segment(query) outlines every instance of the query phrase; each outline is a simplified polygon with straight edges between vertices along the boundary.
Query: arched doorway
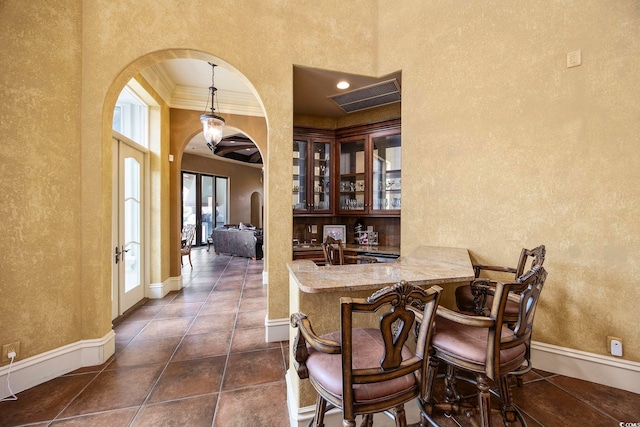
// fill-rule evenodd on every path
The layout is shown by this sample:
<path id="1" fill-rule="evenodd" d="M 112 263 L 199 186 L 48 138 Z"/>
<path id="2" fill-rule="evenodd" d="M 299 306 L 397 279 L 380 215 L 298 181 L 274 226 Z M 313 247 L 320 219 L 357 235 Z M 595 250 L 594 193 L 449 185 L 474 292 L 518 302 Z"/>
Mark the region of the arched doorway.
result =
<path id="1" fill-rule="evenodd" d="M 214 61 L 223 67 L 240 74 L 234 67 L 209 54 L 188 50 L 168 50 L 150 54 L 133 62 L 115 79 L 105 99 L 103 116 L 104 120 L 103 134 L 109 133 L 116 99 L 129 80 L 134 79 L 147 89 L 160 105 L 156 119 L 160 121 L 162 130 L 155 143 L 150 144 L 150 171 L 148 220 L 151 228 L 146 237 L 150 249 L 148 267 L 148 280 L 145 291 L 145 297 L 158 298 L 173 290 L 181 289 L 180 248 L 181 194 L 180 178 L 181 164 L 185 148 L 194 135 L 203 132 L 198 117 L 204 111 L 194 109 L 174 108 L 160 88 L 153 87 L 153 79 L 148 78 L 148 72 L 162 62 L 177 58 L 187 58 L 207 62 Z M 267 148 L 267 129 L 265 117 L 245 116 L 219 111 L 229 125 L 242 130 L 253 138 L 252 139 L 264 154 Z M 111 153 L 111 138 L 108 143 L 102 146 Z M 262 104 L 254 88 L 249 84 L 258 102 Z"/>

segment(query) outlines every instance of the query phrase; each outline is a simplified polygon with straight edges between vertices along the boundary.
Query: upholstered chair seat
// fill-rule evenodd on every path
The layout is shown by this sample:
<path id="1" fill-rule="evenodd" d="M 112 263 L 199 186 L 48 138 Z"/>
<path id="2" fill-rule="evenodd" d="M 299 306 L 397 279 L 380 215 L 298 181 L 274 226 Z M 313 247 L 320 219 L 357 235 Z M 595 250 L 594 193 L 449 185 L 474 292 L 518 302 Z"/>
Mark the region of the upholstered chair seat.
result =
<path id="1" fill-rule="evenodd" d="M 454 322 L 438 316 L 435 330 L 432 339 L 432 345 L 437 346 L 443 354 L 451 355 L 461 359 L 465 359 L 470 362 L 478 364 L 485 364 L 487 353 L 488 329 L 474 327 Z M 515 360 L 520 360 L 524 357 L 526 350 L 526 345 L 523 342 L 515 347 L 501 350 L 499 359 L 500 367 L 511 365 Z M 508 328 L 507 325 L 502 325 L 501 332 L 501 338 L 506 339 L 513 336 L 513 331 Z"/>
<path id="2" fill-rule="evenodd" d="M 319 351 L 315 351 L 310 346 L 309 355 L 306 363 L 309 374 L 322 387 L 336 397 L 342 398 L 343 389 L 342 370 L 342 360 L 340 354 L 327 354 Z M 384 343 L 379 329 L 353 329 L 353 352 L 352 361 L 354 369 L 359 369 L 379 367 L 381 354 L 384 354 Z M 358 403 L 372 403 L 383 400 L 389 399 L 389 396 L 400 395 L 411 390 L 416 387 L 417 380 L 414 374 L 410 373 L 404 376 L 386 381 L 354 385 L 354 401 Z M 321 338 L 336 341 L 340 341 L 340 331 L 321 336 Z M 412 358 L 412 353 L 405 345 L 402 351 L 403 361 Z"/>

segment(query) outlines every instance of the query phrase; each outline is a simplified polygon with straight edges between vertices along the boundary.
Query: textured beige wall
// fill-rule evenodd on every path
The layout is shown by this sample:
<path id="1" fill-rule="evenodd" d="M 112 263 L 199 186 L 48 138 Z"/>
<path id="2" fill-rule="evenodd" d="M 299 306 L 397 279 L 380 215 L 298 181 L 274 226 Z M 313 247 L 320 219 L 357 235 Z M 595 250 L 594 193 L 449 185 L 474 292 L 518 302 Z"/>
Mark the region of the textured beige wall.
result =
<path id="1" fill-rule="evenodd" d="M 81 112 L 81 4 L 69 1 L 39 2 L 16 1 L 0 2 L 0 132 L 0 345 L 20 340 L 22 356 L 30 356 L 77 341 L 83 336 L 83 328 L 94 329 L 97 319 L 83 319 L 82 302 L 84 289 L 81 279 L 81 225 L 82 219 L 81 194 L 82 187 L 78 174 L 81 164 L 80 116 Z"/>
<path id="2" fill-rule="evenodd" d="M 536 319 L 534 339 L 551 344 L 606 355 L 606 335 L 615 335 L 623 339 L 625 360 L 640 361 L 640 330 L 637 326 L 637 302 L 639 298 L 640 208 L 640 73 L 640 3 L 636 0 L 605 1 L 601 0 L 512 3 L 490 1 L 412 1 L 402 2 L 380 1 L 380 73 L 403 70 L 403 183 L 402 252 L 408 251 L 421 243 L 468 247 L 476 260 L 487 263 L 514 264 L 522 246 L 546 245 L 549 276 Z M 566 69 L 566 53 L 581 48 L 583 65 Z"/>

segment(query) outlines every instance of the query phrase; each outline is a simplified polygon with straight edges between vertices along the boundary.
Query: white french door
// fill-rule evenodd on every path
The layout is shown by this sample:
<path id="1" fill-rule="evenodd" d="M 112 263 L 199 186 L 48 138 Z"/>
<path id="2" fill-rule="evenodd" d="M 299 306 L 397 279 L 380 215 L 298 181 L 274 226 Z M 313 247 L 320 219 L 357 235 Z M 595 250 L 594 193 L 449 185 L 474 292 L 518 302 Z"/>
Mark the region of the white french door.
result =
<path id="1" fill-rule="evenodd" d="M 145 153 L 134 148 L 121 140 L 114 138 L 113 143 L 113 218 L 113 251 L 112 320 L 120 315 L 144 298 L 145 250 L 144 246 L 145 178 Z"/>

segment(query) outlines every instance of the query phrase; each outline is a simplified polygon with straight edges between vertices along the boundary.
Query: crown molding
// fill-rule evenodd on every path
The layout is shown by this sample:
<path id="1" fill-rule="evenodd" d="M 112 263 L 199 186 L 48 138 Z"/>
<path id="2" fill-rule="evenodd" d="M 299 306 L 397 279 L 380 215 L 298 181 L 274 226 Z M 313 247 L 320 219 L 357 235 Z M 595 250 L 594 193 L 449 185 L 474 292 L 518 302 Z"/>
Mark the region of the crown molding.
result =
<path id="1" fill-rule="evenodd" d="M 175 85 L 162 69 L 163 68 L 153 65 L 141 72 L 141 74 L 160 96 L 167 105 L 171 108 L 183 109 L 199 111 L 209 111 L 209 88 L 200 88 L 189 86 Z M 216 111 L 219 113 L 263 117 L 264 115 L 262 108 L 253 95 L 235 91 L 229 91 L 218 89 L 216 93 Z"/>
<path id="2" fill-rule="evenodd" d="M 163 100 L 166 104 L 171 105 L 172 92 L 174 91 L 176 85 L 173 82 L 161 68 L 156 65 L 153 65 L 141 71 L 142 77 L 148 82 Z"/>

